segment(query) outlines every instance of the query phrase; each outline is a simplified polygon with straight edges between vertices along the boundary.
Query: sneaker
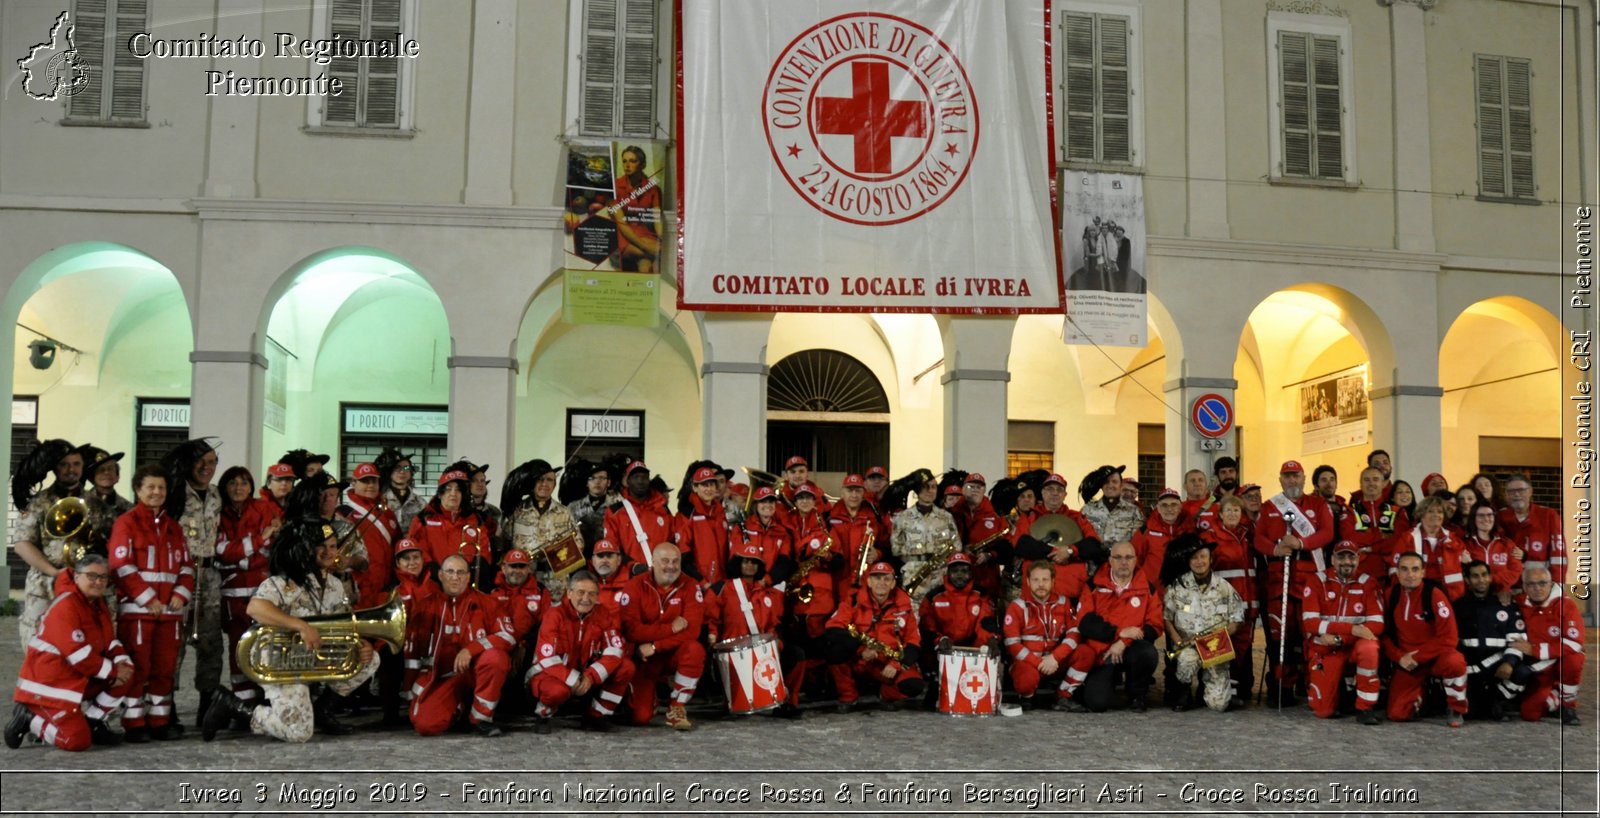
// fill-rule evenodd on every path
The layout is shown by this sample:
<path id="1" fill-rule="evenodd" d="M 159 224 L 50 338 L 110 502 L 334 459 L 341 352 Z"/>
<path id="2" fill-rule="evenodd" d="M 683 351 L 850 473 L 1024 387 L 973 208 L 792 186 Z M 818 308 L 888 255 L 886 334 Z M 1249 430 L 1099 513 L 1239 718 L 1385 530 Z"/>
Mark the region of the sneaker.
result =
<path id="1" fill-rule="evenodd" d="M 116 746 L 122 744 L 124 738 L 122 734 L 112 731 L 102 720 L 96 719 L 89 720 L 91 739 L 92 744 L 100 746 Z"/>
<path id="2" fill-rule="evenodd" d="M 1452 728 L 1462 728 L 1464 721 L 1462 714 L 1452 710 L 1447 717 L 1447 725 Z"/>
<path id="3" fill-rule="evenodd" d="M 550 717 L 541 717 L 536 719 L 533 726 L 533 732 L 538 735 L 550 735 L 553 731 L 554 727 Z"/>
<path id="4" fill-rule="evenodd" d="M 18 749 L 22 744 L 24 737 L 28 735 L 33 714 L 25 705 L 19 703 L 14 706 L 12 717 L 5 727 L 4 740 L 7 747 L 11 749 Z"/>
<path id="5" fill-rule="evenodd" d="M 1579 726 L 1581 722 L 1577 713 L 1575 707 L 1562 707 L 1560 713 L 1561 724 L 1564 726 Z"/>
<path id="6" fill-rule="evenodd" d="M 609 718 L 592 714 L 585 714 L 581 720 L 581 726 L 583 730 L 593 732 L 604 733 L 612 731 L 613 725 Z M 548 719 L 544 720 L 548 723 Z"/>
<path id="7" fill-rule="evenodd" d="M 693 725 L 686 714 L 684 704 L 673 704 L 668 707 L 666 714 L 666 726 L 675 730 L 686 731 L 692 729 Z"/>
<path id="8" fill-rule="evenodd" d="M 1370 726 L 1381 724 L 1381 718 L 1374 708 L 1358 711 L 1357 720 L 1360 724 Z"/>
<path id="9" fill-rule="evenodd" d="M 473 726 L 476 733 L 479 737 L 488 738 L 501 737 L 502 731 L 491 721 L 489 722 L 475 722 Z"/>

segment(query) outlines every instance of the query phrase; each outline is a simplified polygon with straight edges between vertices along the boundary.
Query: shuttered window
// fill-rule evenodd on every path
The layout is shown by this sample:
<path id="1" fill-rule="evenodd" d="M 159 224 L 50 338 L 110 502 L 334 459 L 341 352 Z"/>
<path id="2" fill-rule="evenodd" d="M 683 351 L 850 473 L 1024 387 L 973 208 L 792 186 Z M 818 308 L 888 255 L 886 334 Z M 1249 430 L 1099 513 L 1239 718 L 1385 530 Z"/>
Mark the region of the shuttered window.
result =
<path id="1" fill-rule="evenodd" d="M 1529 60 L 1502 56 L 1475 55 L 1480 194 L 1487 197 L 1514 198 L 1532 198 L 1535 194 L 1533 169 L 1530 78 L 1531 69 Z"/>
<path id="2" fill-rule="evenodd" d="M 71 18 L 78 57 L 88 68 L 88 82 L 80 92 L 68 98 L 68 119 L 77 121 L 142 122 L 146 120 L 144 61 L 137 59 L 126 45 L 130 36 L 148 29 L 149 0 L 76 0 Z"/>
<path id="3" fill-rule="evenodd" d="M 657 134 L 657 48 L 659 33 L 657 0 L 584 0 L 581 27 L 581 57 L 578 122 L 579 132 L 585 136 L 654 138 Z"/>
<path id="4" fill-rule="evenodd" d="M 335 58 L 329 68 L 329 77 L 342 80 L 344 88 L 342 94 L 327 97 L 321 123 L 326 126 L 380 129 L 398 129 L 401 125 L 401 79 L 399 58 Z M 328 4 L 330 17 L 329 35 L 354 40 L 393 40 L 402 28 L 403 0 L 331 0 Z"/>
<path id="5" fill-rule="evenodd" d="M 1069 11 L 1063 15 L 1063 62 L 1062 73 L 1064 88 L 1066 157 L 1068 161 L 1132 164 L 1136 159 L 1131 137 L 1132 88 L 1130 58 L 1133 30 L 1129 16 Z"/>
<path id="6" fill-rule="evenodd" d="M 1339 37 L 1291 31 L 1278 31 L 1280 133 L 1283 140 L 1279 175 L 1296 177 L 1341 179 L 1345 177 L 1345 137 L 1343 131 L 1344 102 L 1342 97 L 1341 44 Z"/>

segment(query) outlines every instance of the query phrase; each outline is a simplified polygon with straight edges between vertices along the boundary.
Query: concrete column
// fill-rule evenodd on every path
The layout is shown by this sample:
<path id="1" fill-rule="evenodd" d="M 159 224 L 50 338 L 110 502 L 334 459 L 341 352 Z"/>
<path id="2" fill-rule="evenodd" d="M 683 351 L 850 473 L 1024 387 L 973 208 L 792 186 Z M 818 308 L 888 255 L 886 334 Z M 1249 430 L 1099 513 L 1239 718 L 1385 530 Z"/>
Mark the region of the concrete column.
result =
<path id="1" fill-rule="evenodd" d="M 727 468 L 758 467 L 776 471 L 781 464 L 766 464 L 766 410 L 769 369 L 765 362 L 772 317 L 768 315 L 721 315 L 705 314 L 701 323 L 705 355 L 701 370 L 704 456 Z M 742 474 L 735 479 L 745 480 Z"/>
<path id="2" fill-rule="evenodd" d="M 259 98 L 248 96 L 219 96 L 210 100 L 206 167 L 207 171 L 203 189 L 206 197 L 253 198 L 257 196 L 256 176 L 259 106 Z M 217 40 L 264 40 L 261 0 L 218 0 L 213 32 Z M 221 71 L 233 71 L 236 76 L 258 78 L 265 60 L 249 59 L 220 59 L 212 61 L 211 69 Z"/>
<path id="3" fill-rule="evenodd" d="M 1163 383 L 1164 398 L 1172 407 L 1182 413 L 1182 418 L 1169 416 L 1165 426 L 1165 482 L 1163 487 L 1153 487 L 1156 492 L 1165 487 L 1172 487 L 1182 491 L 1182 474 L 1191 469 L 1199 468 L 1209 475 L 1213 473 L 1212 465 L 1215 459 L 1223 456 L 1238 457 L 1238 452 L 1234 444 L 1235 432 L 1231 431 L 1219 439 L 1225 448 L 1213 451 L 1201 451 L 1199 442 L 1204 439 L 1194 428 L 1189 419 L 1190 408 L 1196 399 L 1207 394 L 1219 394 L 1236 407 L 1237 381 L 1233 378 L 1186 376 Z M 1261 473 L 1260 463 L 1251 465 L 1251 474 Z"/>
<path id="4" fill-rule="evenodd" d="M 1373 388 L 1370 394 L 1373 425 L 1372 449 L 1385 449 L 1390 453 L 1394 473 L 1412 481 L 1439 469 L 1442 458 L 1441 403 L 1444 390 L 1435 383 L 1409 384 L 1402 383 L 1397 370 L 1393 385 Z"/>
<path id="5" fill-rule="evenodd" d="M 947 318 L 940 321 L 945 350 L 945 372 L 941 379 L 944 390 L 944 438 L 947 466 L 983 473 L 991 481 L 1007 474 L 1008 418 L 1008 360 L 1015 321 L 1007 318 Z"/>
<path id="6" fill-rule="evenodd" d="M 462 197 L 465 204 L 488 205 L 509 205 L 513 203 L 511 183 L 514 129 L 517 3 L 513 0 L 475 0 L 473 7 L 473 27 L 470 81 L 466 182 Z"/>
<path id="7" fill-rule="evenodd" d="M 262 460 L 263 399 L 267 358 L 253 349 L 247 350 L 195 350 L 190 355 L 192 370 L 190 433 L 192 437 L 214 436 L 220 439 L 219 470 L 234 465 L 243 465 L 255 472 L 259 470 Z"/>
<path id="8" fill-rule="evenodd" d="M 506 465 L 503 474 L 519 462 L 512 444 L 515 388 L 514 379 L 518 369 L 516 359 L 508 356 L 472 356 L 452 355 L 446 360 L 451 373 L 449 402 L 450 424 L 447 453 L 451 457 Z"/>
<path id="9" fill-rule="evenodd" d="M 1222 0 L 1188 0 L 1185 11 L 1186 98 L 1187 220 L 1187 236 L 1230 238 L 1227 201 L 1227 125 L 1223 105 L 1217 103 L 1225 95 L 1225 74 L 1223 60 Z"/>
<path id="10" fill-rule="evenodd" d="M 1398 0 L 1390 5 L 1391 38 L 1391 72 L 1393 111 L 1396 249 L 1417 252 L 1433 252 L 1435 248 L 1432 198 L 1429 89 L 1424 12 L 1434 5 L 1435 0 Z"/>

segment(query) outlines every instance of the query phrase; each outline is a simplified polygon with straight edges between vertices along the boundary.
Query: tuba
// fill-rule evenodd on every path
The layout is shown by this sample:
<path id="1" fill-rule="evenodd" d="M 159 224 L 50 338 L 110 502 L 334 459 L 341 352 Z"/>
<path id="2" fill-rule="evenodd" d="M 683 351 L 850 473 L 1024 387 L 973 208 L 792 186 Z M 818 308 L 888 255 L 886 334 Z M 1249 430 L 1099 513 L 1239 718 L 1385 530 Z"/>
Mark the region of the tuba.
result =
<path id="1" fill-rule="evenodd" d="M 253 624 L 239 639 L 235 654 L 242 672 L 257 684 L 298 684 L 348 680 L 361 672 L 360 643 L 365 638 L 381 639 L 400 651 L 404 641 L 407 619 L 398 591 L 394 591 L 385 605 L 353 612 L 303 618 L 321 633 L 322 645 L 316 652 L 308 649 L 300 635 L 292 630 Z"/>
<path id="2" fill-rule="evenodd" d="M 794 510 L 793 502 L 781 492 L 777 490 L 780 479 L 777 474 L 746 466 L 741 468 L 750 478 L 751 490 L 745 502 L 743 510 L 745 518 L 751 517 L 756 490 L 763 487 L 772 488 L 779 502 Z"/>
<path id="3" fill-rule="evenodd" d="M 49 538 L 65 540 L 62 553 L 63 566 L 70 569 L 88 552 L 92 533 L 88 503 L 81 497 L 69 496 L 56 501 L 48 508 L 43 521 L 43 531 Z"/>

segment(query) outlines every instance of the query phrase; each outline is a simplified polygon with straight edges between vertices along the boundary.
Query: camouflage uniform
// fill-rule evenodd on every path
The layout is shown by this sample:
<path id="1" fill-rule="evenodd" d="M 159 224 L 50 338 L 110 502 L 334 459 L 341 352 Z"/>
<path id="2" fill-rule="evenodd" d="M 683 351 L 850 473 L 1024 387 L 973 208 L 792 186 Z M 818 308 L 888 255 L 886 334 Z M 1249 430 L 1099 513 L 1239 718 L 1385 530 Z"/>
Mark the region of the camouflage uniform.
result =
<path id="1" fill-rule="evenodd" d="M 1086 504 L 1081 512 L 1094 526 L 1099 538 L 1108 549 L 1117 542 L 1131 542 L 1132 536 L 1144 522 L 1144 518 L 1138 507 L 1126 502 L 1118 502 L 1114 509 L 1107 506 L 1102 499 Z"/>
<path id="2" fill-rule="evenodd" d="M 402 536 L 410 530 L 411 523 L 415 518 L 425 507 L 426 503 L 415 490 L 410 491 L 404 503 L 400 501 L 390 488 L 384 488 L 382 495 L 382 503 L 394 511 L 399 524 L 397 530 Z"/>
<path id="3" fill-rule="evenodd" d="M 52 565 L 63 568 L 64 539 L 47 537 L 43 526 L 48 512 L 53 504 L 66 496 L 47 490 L 35 494 L 21 514 L 11 532 L 10 542 L 14 551 L 17 543 L 32 542 Z M 18 622 L 19 636 L 25 649 L 54 597 L 54 576 L 47 576 L 29 565 L 25 578 L 24 596 Z M 74 495 L 84 497 L 88 507 L 91 551 L 105 555 L 104 543 L 119 512 L 101 501 L 92 493 Z M 115 625 L 115 583 L 107 583 L 106 600 L 112 611 Z"/>
<path id="4" fill-rule="evenodd" d="M 542 513 L 537 507 L 533 499 L 529 498 L 520 504 L 512 517 L 511 547 L 524 550 L 534 556 L 536 577 L 548 593 L 548 606 L 558 605 L 564 596 L 567 577 L 553 577 L 549 563 L 537 555 L 543 547 L 554 543 L 571 533 L 575 534 L 579 549 L 584 547 L 583 535 L 571 511 L 552 498 Z"/>
<path id="5" fill-rule="evenodd" d="M 938 552 L 941 547 L 960 547 L 960 534 L 951 513 L 935 506 L 925 515 L 914 506 L 894 516 L 890 552 L 903 561 L 902 580 L 917 571 L 926 570 L 922 567 L 930 558 L 939 562 L 917 588 L 906 588 L 919 612 L 921 599 L 931 590 L 941 586 L 945 576 L 943 561 Z"/>
<path id="6" fill-rule="evenodd" d="M 269 684 L 262 687 L 268 704 L 255 707 L 250 718 L 251 732 L 289 742 L 304 743 L 312 737 L 314 725 L 314 709 L 309 687 L 303 684 Z M 254 596 L 272 603 L 282 611 L 292 616 L 301 618 L 330 613 L 349 612 L 344 588 L 337 577 L 327 576 L 319 596 L 310 588 L 301 587 L 280 576 L 271 576 L 258 587 Z M 366 683 L 376 672 L 380 659 L 375 651 L 371 660 L 352 679 L 328 682 L 327 686 L 340 696 L 348 695 Z"/>
<path id="7" fill-rule="evenodd" d="M 584 543 L 591 545 L 604 537 L 604 521 L 608 507 L 619 501 L 619 495 L 614 492 L 608 492 L 598 500 L 587 494 L 566 506 L 579 527 Z"/>
<path id="8" fill-rule="evenodd" d="M 198 635 L 194 680 L 195 690 L 210 691 L 221 683 L 224 660 L 225 641 L 221 623 L 221 586 L 219 570 L 215 563 L 222 502 L 221 494 L 214 485 L 208 485 L 200 493 L 184 482 L 185 502 L 184 511 L 178 520 L 196 568 L 193 629 Z M 188 644 L 186 638 L 181 644 L 179 662 L 181 667 Z"/>
<path id="9" fill-rule="evenodd" d="M 1192 572 L 1184 575 L 1165 590 L 1164 617 L 1174 624 L 1187 643 L 1198 635 L 1232 623 L 1243 623 L 1245 604 L 1230 583 L 1212 576 L 1205 586 L 1198 585 Z M 1203 697 L 1207 706 L 1219 712 L 1226 709 L 1232 697 L 1230 663 L 1225 663 L 1209 668 L 1201 668 L 1198 653 L 1191 643 L 1178 653 L 1176 677 L 1183 684 L 1191 686 L 1198 672 L 1204 679 Z"/>

